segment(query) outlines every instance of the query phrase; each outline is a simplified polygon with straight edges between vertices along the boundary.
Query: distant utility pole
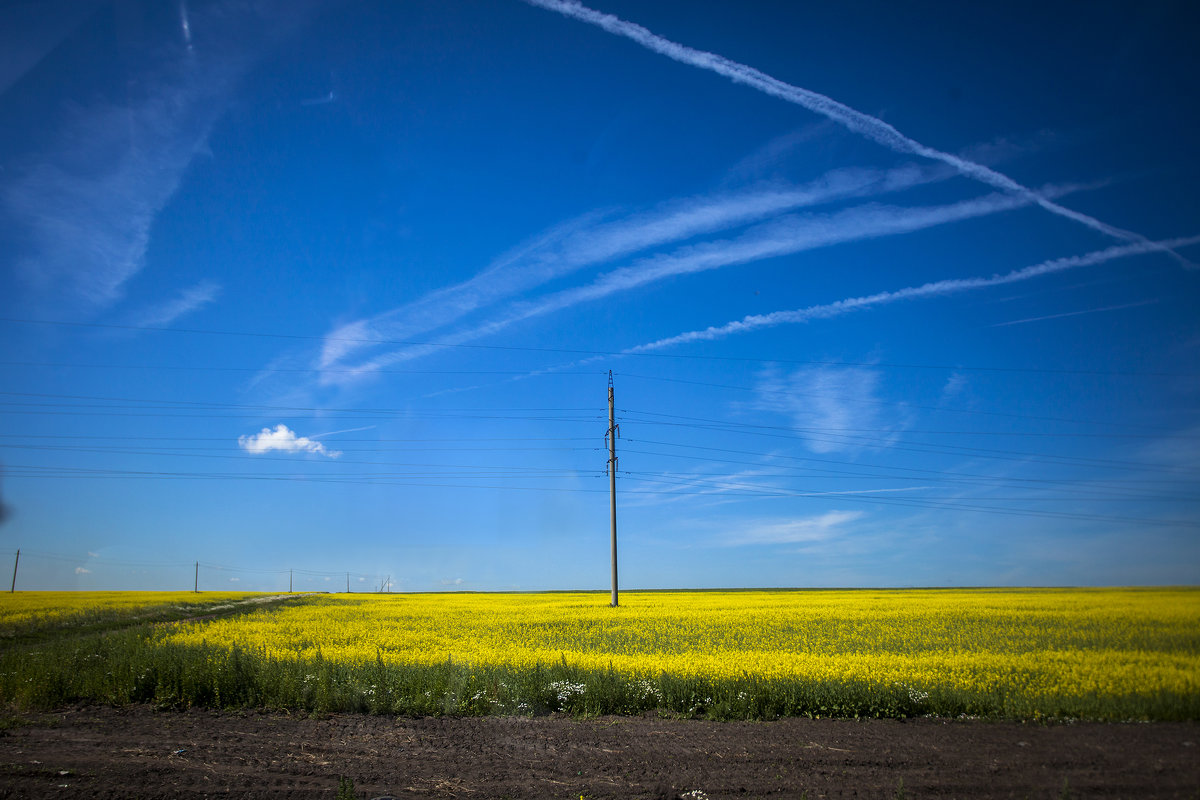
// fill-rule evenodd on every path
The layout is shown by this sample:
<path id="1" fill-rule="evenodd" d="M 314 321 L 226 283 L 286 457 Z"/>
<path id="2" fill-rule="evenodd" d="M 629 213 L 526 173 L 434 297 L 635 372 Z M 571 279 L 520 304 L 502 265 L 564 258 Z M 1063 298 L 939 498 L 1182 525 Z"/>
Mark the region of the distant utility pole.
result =
<path id="1" fill-rule="evenodd" d="M 615 441 L 619 433 L 619 429 L 614 420 L 614 394 L 613 377 L 610 369 L 608 377 L 608 409 L 609 425 L 606 437 L 609 448 L 608 471 L 610 487 L 611 556 L 611 607 L 618 607 L 617 527 L 616 516 L 616 481 L 617 461 Z"/>
<path id="2" fill-rule="evenodd" d="M 196 561 L 195 564 L 194 588 L 194 592 L 198 594 L 198 561 Z"/>
<path id="3" fill-rule="evenodd" d="M 346 578 L 346 589 L 347 593 L 350 593 L 349 573 L 347 571 Z"/>
<path id="4" fill-rule="evenodd" d="M 11 588 L 9 593 L 15 593 L 15 586 L 19 561 L 20 550 L 18 549 L 16 552 L 16 558 L 14 564 L 14 568 Z"/>
<path id="5" fill-rule="evenodd" d="M 293 577 L 292 575 L 293 571 L 292 569 L 289 569 L 289 593 L 292 593 Z"/>

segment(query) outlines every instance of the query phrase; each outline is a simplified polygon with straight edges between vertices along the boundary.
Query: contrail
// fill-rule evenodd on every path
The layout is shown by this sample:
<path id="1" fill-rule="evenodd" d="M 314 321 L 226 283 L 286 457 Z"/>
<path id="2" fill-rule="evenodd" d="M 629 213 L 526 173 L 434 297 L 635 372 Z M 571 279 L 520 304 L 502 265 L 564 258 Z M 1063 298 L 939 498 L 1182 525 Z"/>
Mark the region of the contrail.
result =
<path id="1" fill-rule="evenodd" d="M 437 352 L 439 346 L 462 344 L 503 331 L 511 325 L 669 278 L 715 270 L 854 241 L 908 233 L 1029 206 L 1027 198 L 1013 194 L 992 193 L 982 197 L 943 206 L 900 208 L 871 204 L 849 208 L 831 215 L 782 217 L 729 240 L 710 241 L 682 248 L 672 253 L 652 256 L 600 275 L 590 283 L 550 293 L 531 301 L 511 304 L 501 316 L 440 338 L 434 345 L 413 346 L 377 356 L 354 367 L 355 375 L 368 374 L 392 364 Z M 1075 187 L 1051 187 L 1047 190 L 1058 194 L 1074 191 Z"/>
<path id="2" fill-rule="evenodd" d="M 853 168 L 835 169 L 808 183 L 797 186 L 760 188 L 747 192 L 692 197 L 673 201 L 649 212 L 633 214 L 611 221 L 598 221 L 596 212 L 547 231 L 522 247 L 494 261 L 489 267 L 464 282 L 436 290 L 404 305 L 375 316 L 343 324 L 329 334 L 318 360 L 321 368 L 332 366 L 354 353 L 368 348 L 370 344 L 346 340 L 409 338 L 445 326 L 505 298 L 590 266 L 716 231 L 745 225 L 788 211 L 850 198 L 888 193 L 941 180 L 951 174 L 949 170 L 905 166 L 885 171 Z"/>
<path id="3" fill-rule="evenodd" d="M 675 345 L 698 341 L 710 341 L 749 331 L 831 317 L 897 301 L 950 294 L 975 289 L 1018 282 L 1044 275 L 1151 252 L 1185 247 L 1200 243 L 1199 235 L 1153 242 L 1115 246 L 1086 254 L 1049 260 L 1001 275 L 944 280 L 804 308 L 761 315 L 751 315 L 723 325 L 685 333 L 623 350 L 624 354 L 654 351 Z"/>
<path id="4" fill-rule="evenodd" d="M 631 40 L 647 49 L 682 63 L 713 72 L 826 117 L 848 129 L 897 152 L 920 156 L 945 163 L 964 175 L 999 189 L 1017 194 L 1049 211 L 1117 239 L 1151 245 L 1149 240 L 1139 234 L 1114 227 L 1085 214 L 1066 208 L 1006 176 L 981 164 L 924 145 L 906 136 L 884 121 L 859 111 L 819 93 L 783 82 L 747 65 L 736 62 L 719 55 L 694 49 L 658 36 L 642 26 L 584 6 L 575 0 L 524 0 L 528 3 L 598 27 L 608 32 Z M 1169 254 L 1187 267 L 1196 268 L 1193 264 L 1167 248 L 1155 247 Z"/>
<path id="5" fill-rule="evenodd" d="M 989 327 L 1001 327 L 1062 318 L 1132 308 L 1157 303 L 1159 300 L 1144 300 L 1142 301 L 1083 310 L 1015 320 L 993 324 Z"/>
<path id="6" fill-rule="evenodd" d="M 322 433 L 310 435 L 308 438 L 315 439 L 341 434 L 348 433 L 365 431 L 375 429 L 377 425 L 370 425 L 372 426 L 367 426 Z"/>

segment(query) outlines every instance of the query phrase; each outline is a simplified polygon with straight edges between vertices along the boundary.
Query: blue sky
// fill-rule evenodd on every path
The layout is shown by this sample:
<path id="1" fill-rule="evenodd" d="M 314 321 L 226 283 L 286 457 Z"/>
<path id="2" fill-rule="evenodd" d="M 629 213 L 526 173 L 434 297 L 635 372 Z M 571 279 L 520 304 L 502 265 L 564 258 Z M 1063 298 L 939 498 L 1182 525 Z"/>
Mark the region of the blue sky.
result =
<path id="1" fill-rule="evenodd" d="M 190 588 L 199 560 L 201 589 L 374 589 L 389 577 L 397 591 L 608 588 L 607 379 L 613 371 L 617 406 L 620 564 L 623 588 L 1200 583 L 1200 246 L 1197 59 L 1189 4 L 913 4 L 449 2 L 54 2 L 0 8 L 0 334 L 4 344 L 0 436 L 1 552 L 21 551 L 19 588 Z"/>

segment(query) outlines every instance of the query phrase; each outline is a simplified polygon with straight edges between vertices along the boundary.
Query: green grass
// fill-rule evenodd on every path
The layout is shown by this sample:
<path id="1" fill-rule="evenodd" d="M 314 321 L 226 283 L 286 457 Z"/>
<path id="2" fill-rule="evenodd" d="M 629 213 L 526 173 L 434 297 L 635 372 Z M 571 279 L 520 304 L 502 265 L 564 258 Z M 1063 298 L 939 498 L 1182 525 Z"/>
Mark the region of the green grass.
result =
<path id="1" fill-rule="evenodd" d="M 633 681 L 613 671 L 580 670 L 565 662 L 533 669 L 481 668 L 449 661 L 431 666 L 333 662 L 322 658 L 280 659 L 235 647 L 160 645 L 151 626 L 142 624 L 122 631 L 82 635 L 6 650 L 0 657 L 0 700 L 18 708 L 48 709 L 81 702 L 116 704 L 149 703 L 164 707 L 260 708 L 314 712 L 352 712 L 411 715 L 543 714 L 558 711 L 575 715 L 634 714 L 654 710 L 691 717 L 715 719 L 767 719 L 790 716 L 829 717 L 905 717 L 924 714 L 1045 719 L 1059 718 L 1177 720 L 1200 719 L 1200 699 L 1193 697 L 1099 697 L 1031 708 L 1003 696 L 945 693 L 915 700 L 903 686 L 883 687 L 832 681 L 764 681 L 751 676 L 721 681 L 681 678 L 663 674 L 652 680 Z"/>

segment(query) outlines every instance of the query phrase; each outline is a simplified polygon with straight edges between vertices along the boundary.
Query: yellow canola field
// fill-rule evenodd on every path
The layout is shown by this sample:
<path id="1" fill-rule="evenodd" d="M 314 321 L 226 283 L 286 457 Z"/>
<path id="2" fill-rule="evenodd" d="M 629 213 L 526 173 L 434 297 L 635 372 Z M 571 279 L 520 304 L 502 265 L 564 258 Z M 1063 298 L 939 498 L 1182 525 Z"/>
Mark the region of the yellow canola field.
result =
<path id="1" fill-rule="evenodd" d="M 749 679 L 853 682 L 868 686 L 904 685 L 917 695 L 944 690 L 1031 697 L 1200 694 L 1200 591 L 1192 589 L 1067 589 L 1063 590 L 907 590 L 675 592 L 624 592 L 619 609 L 608 608 L 606 594 L 504 594 L 330 595 L 255 614 L 175 626 L 160 639 L 163 643 L 236 645 L 282 659 L 321 657 L 335 662 L 427 665 L 441 662 L 521 669 L 562 663 L 588 670 L 612 669 L 633 679 L 667 675 L 720 681 Z"/>
<path id="2" fill-rule="evenodd" d="M 0 594 L 0 634 L 11 635 L 23 629 L 53 625 L 68 626 L 83 620 L 137 613 L 164 607 L 185 607 L 208 606 L 252 597 L 254 593 L 234 592 L 95 591 L 22 591 L 14 593 Z"/>

